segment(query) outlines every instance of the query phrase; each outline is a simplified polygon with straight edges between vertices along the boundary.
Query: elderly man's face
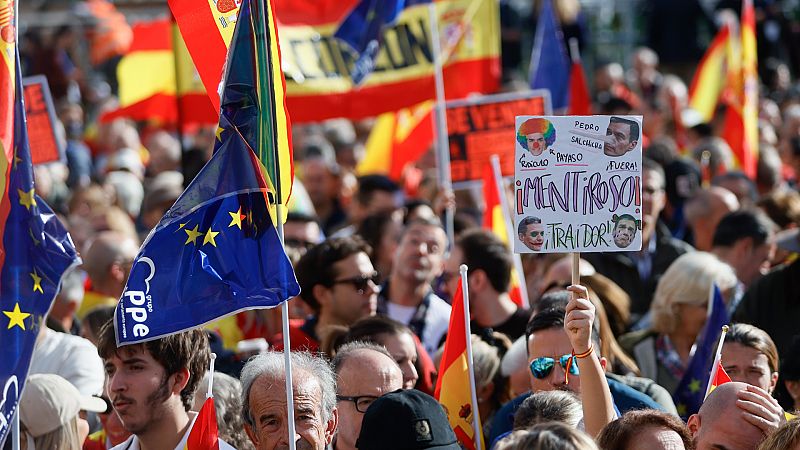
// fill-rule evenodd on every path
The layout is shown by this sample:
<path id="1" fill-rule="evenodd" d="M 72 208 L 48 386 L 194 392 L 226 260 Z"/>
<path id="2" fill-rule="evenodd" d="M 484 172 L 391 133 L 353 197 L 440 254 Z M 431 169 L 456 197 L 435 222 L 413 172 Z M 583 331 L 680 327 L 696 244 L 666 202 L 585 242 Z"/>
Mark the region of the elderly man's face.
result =
<path id="1" fill-rule="evenodd" d="M 359 435 L 365 411 L 374 400 L 388 393 L 403 388 L 403 375 L 396 363 L 388 356 L 372 350 L 364 349 L 348 357 L 343 364 L 338 374 L 337 394 L 339 398 L 337 405 L 340 419 L 337 434 L 337 448 L 349 449 L 354 448 Z"/>
<path id="2" fill-rule="evenodd" d="M 289 448 L 288 424 L 285 382 L 284 377 L 273 377 L 264 374 L 252 383 L 249 395 L 250 408 L 249 412 L 255 425 L 245 424 L 245 430 L 257 450 L 283 450 Z M 303 372 L 295 372 L 293 385 L 295 420 L 295 436 L 290 437 L 295 441 L 297 450 L 324 450 L 332 440 L 338 423 L 338 413 L 335 409 L 327 420 L 323 417 L 322 388 L 314 376 Z"/>

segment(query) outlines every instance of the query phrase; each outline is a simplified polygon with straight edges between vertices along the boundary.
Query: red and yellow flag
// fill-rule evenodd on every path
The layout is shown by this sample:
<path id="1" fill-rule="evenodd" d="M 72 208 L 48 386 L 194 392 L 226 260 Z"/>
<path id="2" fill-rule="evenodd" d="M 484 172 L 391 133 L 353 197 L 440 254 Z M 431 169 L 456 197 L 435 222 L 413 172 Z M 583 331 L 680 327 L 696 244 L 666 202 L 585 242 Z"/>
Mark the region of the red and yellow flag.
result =
<path id="1" fill-rule="evenodd" d="M 711 379 L 708 389 L 708 393 L 706 396 L 712 392 L 715 389 L 722 384 L 733 381 L 725 371 L 721 363 L 722 362 L 718 362 L 713 376 Z"/>
<path id="2" fill-rule="evenodd" d="M 697 67 L 689 89 L 689 106 L 698 113 L 702 121 L 707 123 L 712 120 L 726 80 L 726 63 L 731 44 L 730 39 L 731 34 L 729 25 L 725 24 L 716 35 Z"/>
<path id="3" fill-rule="evenodd" d="M 141 22 L 133 26 L 134 38 L 128 53 L 121 59 L 117 68 L 120 108 L 104 115 L 101 120 L 108 121 L 120 117 L 127 117 L 135 120 L 152 121 L 170 125 L 177 124 L 181 126 L 191 123 L 212 124 L 218 122 L 218 116 L 208 99 L 203 86 L 196 78 L 196 72 L 184 43 L 174 24 L 167 19 L 148 22 Z M 160 70 L 152 70 L 156 66 Z"/>
<path id="4" fill-rule="evenodd" d="M 498 192 L 497 183 L 492 165 L 485 165 L 483 172 L 483 195 L 485 203 L 482 224 L 483 228 L 491 231 L 505 244 L 508 249 L 511 244 L 510 237 L 513 236 L 509 231 L 503 210 L 504 204 L 500 193 Z M 509 296 L 517 305 L 522 307 L 526 306 L 523 294 L 520 280 L 524 279 L 518 271 L 516 266 L 512 269 L 511 280 L 511 285 L 509 288 Z M 517 258 L 520 256 L 516 254 L 513 257 Z"/>
<path id="5" fill-rule="evenodd" d="M 216 419 L 215 405 L 212 397 L 208 397 L 199 411 L 187 440 L 184 450 L 219 450 L 219 440 L 218 425 Z"/>
<path id="6" fill-rule="evenodd" d="M 408 164 L 417 161 L 431 146 L 434 138 L 433 117 L 433 101 L 427 101 L 410 108 L 405 108 L 399 111 L 385 113 L 378 116 L 366 143 L 366 151 L 364 157 L 359 163 L 355 170 L 358 175 L 375 174 L 383 174 L 395 180 L 400 180 L 404 168 Z"/>
<path id="7" fill-rule="evenodd" d="M 14 110 L 16 86 L 15 76 L 16 66 L 16 36 L 13 0 L 0 0 L 0 148 L 0 186 L 2 198 L 7 198 L 11 165 L 14 161 L 15 156 L 14 145 Z M 0 205 L 0 236 L 3 236 L 6 220 L 10 207 L 10 202 L 4 200 Z M 0 252 L 0 267 L 2 265 L 6 252 Z"/>
<path id="8" fill-rule="evenodd" d="M 452 307 L 449 325 L 449 332 L 446 339 L 442 356 L 434 397 L 441 403 L 447 414 L 450 424 L 462 446 L 467 449 L 475 449 L 476 430 L 477 438 L 481 440 L 481 448 L 484 448 L 482 430 L 473 428 L 473 414 L 479 414 L 477 405 L 473 405 L 470 384 L 470 366 L 468 362 L 467 341 L 470 338 L 466 331 L 465 316 L 465 306 L 461 280 L 452 301 Z M 480 428 L 480 418 L 477 422 Z"/>

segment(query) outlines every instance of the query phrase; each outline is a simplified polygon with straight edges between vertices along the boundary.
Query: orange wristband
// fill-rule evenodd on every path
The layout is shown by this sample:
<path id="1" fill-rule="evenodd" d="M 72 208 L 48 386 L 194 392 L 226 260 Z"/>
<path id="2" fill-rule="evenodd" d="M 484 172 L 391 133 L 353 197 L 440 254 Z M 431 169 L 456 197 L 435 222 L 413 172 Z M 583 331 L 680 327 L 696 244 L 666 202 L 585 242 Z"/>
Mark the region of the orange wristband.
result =
<path id="1" fill-rule="evenodd" d="M 581 359 L 585 358 L 589 356 L 594 352 L 593 343 L 586 352 L 580 354 L 576 354 L 573 349 L 572 356 L 575 358 Z"/>

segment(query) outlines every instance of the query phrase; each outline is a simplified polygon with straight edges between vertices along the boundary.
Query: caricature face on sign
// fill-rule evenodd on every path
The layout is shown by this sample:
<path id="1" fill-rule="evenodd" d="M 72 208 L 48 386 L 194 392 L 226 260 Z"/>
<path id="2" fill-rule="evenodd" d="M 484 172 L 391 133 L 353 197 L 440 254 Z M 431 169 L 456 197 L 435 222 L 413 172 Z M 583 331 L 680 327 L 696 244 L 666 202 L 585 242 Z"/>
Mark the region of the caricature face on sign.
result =
<path id="1" fill-rule="evenodd" d="M 515 139 L 515 223 L 517 227 L 517 237 L 514 241 L 514 251 L 521 253 L 540 253 L 631 251 L 640 250 L 642 245 L 642 217 L 644 208 L 641 142 L 642 120 L 640 116 L 517 116 Z"/>
<path id="2" fill-rule="evenodd" d="M 556 131 L 551 122 L 546 119 L 536 118 L 524 122 L 518 127 L 517 138 L 518 142 L 534 156 L 539 156 L 550 146 L 556 141 Z"/>
<path id="3" fill-rule="evenodd" d="M 541 251 L 544 244 L 544 227 L 540 218 L 528 216 L 521 221 L 518 228 L 518 238 L 528 249 L 535 251 Z"/>

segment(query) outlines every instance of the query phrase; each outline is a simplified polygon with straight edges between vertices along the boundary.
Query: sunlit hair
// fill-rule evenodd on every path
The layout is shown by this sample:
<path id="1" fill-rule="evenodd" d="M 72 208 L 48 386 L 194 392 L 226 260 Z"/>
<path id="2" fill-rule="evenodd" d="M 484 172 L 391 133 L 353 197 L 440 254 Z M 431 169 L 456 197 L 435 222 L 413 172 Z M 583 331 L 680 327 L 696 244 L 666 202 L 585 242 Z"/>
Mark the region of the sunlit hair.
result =
<path id="1" fill-rule="evenodd" d="M 543 135 L 545 142 L 548 147 L 553 145 L 556 139 L 556 131 L 551 122 L 543 118 L 533 118 L 522 123 L 519 128 L 517 134 L 517 139 L 522 147 L 528 149 L 527 144 L 527 135 L 535 133 L 539 133 Z"/>
<path id="2" fill-rule="evenodd" d="M 778 372 L 779 368 L 779 364 L 778 351 L 773 341 L 767 332 L 750 324 L 740 323 L 736 323 L 731 326 L 724 339 L 725 343 L 737 343 L 746 347 L 752 348 L 765 355 L 771 372 Z"/>
<path id="3" fill-rule="evenodd" d="M 678 306 L 682 304 L 696 306 L 707 306 L 712 284 L 716 284 L 723 293 L 735 287 L 738 282 L 734 270 L 728 265 L 709 253 L 697 251 L 684 254 L 678 258 L 671 264 L 658 283 L 651 307 L 653 331 L 664 334 L 672 333 L 678 325 Z"/>
<path id="4" fill-rule="evenodd" d="M 624 450 L 629 447 L 630 443 L 635 442 L 639 434 L 648 428 L 666 429 L 675 432 L 680 438 L 686 450 L 694 449 L 691 435 L 685 424 L 676 416 L 660 411 L 649 409 L 631 411 L 625 414 L 620 418 L 606 425 L 597 437 L 597 443 L 604 450 Z"/>
<path id="5" fill-rule="evenodd" d="M 782 450 L 796 448 L 799 443 L 800 445 L 800 420 L 791 420 L 779 427 L 775 432 L 770 435 L 759 445 L 758 450 Z"/>
<path id="6" fill-rule="evenodd" d="M 78 429 L 78 424 L 79 416 L 77 415 L 65 424 L 49 432 L 34 438 L 33 440 L 36 449 L 81 450 L 82 446 Z M 22 423 L 21 425 L 21 443 L 25 443 L 25 434 L 27 431 Z"/>
<path id="7" fill-rule="evenodd" d="M 501 440 L 494 448 L 498 450 L 598 450 L 597 446 L 587 434 L 575 428 L 559 422 L 548 422 L 535 425 L 527 430 L 517 430 Z"/>

